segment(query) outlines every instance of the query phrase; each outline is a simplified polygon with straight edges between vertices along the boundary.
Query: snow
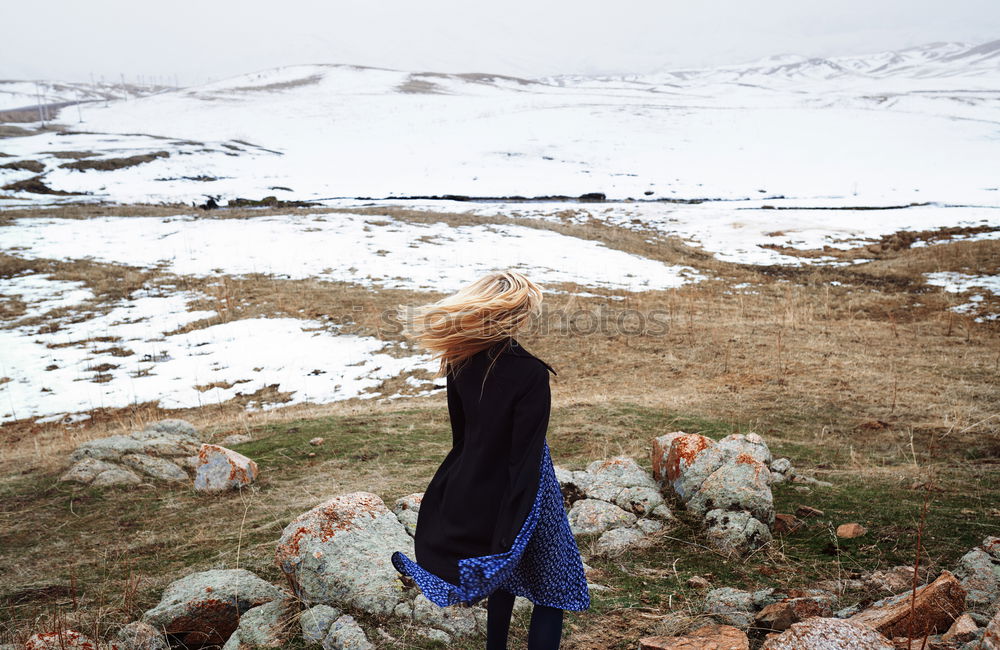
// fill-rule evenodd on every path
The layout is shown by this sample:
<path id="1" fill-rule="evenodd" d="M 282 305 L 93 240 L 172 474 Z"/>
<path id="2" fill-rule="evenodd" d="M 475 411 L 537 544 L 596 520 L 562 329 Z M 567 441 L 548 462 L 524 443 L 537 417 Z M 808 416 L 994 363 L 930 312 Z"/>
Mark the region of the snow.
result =
<path id="1" fill-rule="evenodd" d="M 289 404 L 332 401 L 365 396 L 385 379 L 409 372 L 435 370 L 426 355 L 392 356 L 386 352 L 387 343 L 374 338 L 332 332 L 316 321 L 287 318 L 258 318 L 232 321 L 182 333 L 174 332 L 187 324 L 217 315 L 210 311 L 187 311 L 187 302 L 199 296 L 188 292 L 160 295 L 142 292 L 105 313 L 76 323 L 68 318 L 59 320 L 57 331 L 26 326 L 0 329 L 0 375 L 10 380 L 0 384 L 0 422 L 43 415 L 47 421 L 79 421 L 79 416 L 63 416 L 95 409 L 157 401 L 162 408 L 186 408 L 222 402 L 275 384 L 280 392 L 291 392 Z M 18 279 L 41 302 L 69 301 L 66 284 L 33 276 Z M 273 403 L 250 403 L 247 408 L 272 408 Z"/>
<path id="2" fill-rule="evenodd" d="M 925 274 L 927 284 L 940 286 L 946 291 L 954 293 L 962 293 L 967 292 L 974 288 L 987 290 L 996 295 L 1000 296 L 1000 275 L 980 275 L 955 272 L 937 272 Z"/>
<path id="3" fill-rule="evenodd" d="M 0 250 L 16 249 L 20 257 L 67 259 L 82 258 L 146 267 L 161 265 L 175 274 L 202 276 L 261 273 L 290 278 L 311 277 L 381 287 L 417 290 L 454 291 L 487 272 L 515 267 L 541 283 L 573 283 L 590 287 L 636 291 L 673 288 L 702 278 L 694 268 L 663 263 L 607 247 L 601 243 L 525 226 L 504 224 L 451 226 L 443 222 L 425 224 L 352 214 L 334 213 L 322 215 L 284 215 L 235 220 L 188 217 L 100 217 L 83 220 L 51 218 L 22 218 L 0 230 Z"/>
<path id="4" fill-rule="evenodd" d="M 38 274 L 0 277 L 0 295 L 9 298 L 16 297 L 27 306 L 20 318 L 27 319 L 44 315 L 51 310 L 78 305 L 94 298 L 93 292 L 82 282 L 65 281 L 53 279 L 50 275 Z"/>

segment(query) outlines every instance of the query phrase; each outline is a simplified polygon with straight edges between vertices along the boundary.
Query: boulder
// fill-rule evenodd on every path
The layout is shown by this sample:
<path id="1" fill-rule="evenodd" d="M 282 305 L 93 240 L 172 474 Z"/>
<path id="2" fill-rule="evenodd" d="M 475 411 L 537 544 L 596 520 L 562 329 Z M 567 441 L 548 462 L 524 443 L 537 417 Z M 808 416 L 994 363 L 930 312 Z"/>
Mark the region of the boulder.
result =
<path id="1" fill-rule="evenodd" d="M 663 520 L 643 517 L 637 520 L 634 526 L 646 534 L 649 534 L 660 531 L 664 528 Z"/>
<path id="2" fill-rule="evenodd" d="M 786 598 L 766 606 L 757 613 L 754 620 L 757 627 L 765 630 L 780 631 L 786 630 L 793 624 L 811 617 L 832 617 L 832 596 L 807 596 Z"/>
<path id="3" fill-rule="evenodd" d="M 28 639 L 23 646 L 24 650 L 96 650 L 102 646 L 82 633 L 72 630 L 63 630 L 56 632 L 35 634 Z"/>
<path id="4" fill-rule="evenodd" d="M 645 637 L 640 639 L 639 644 L 640 650 L 749 650 L 749 640 L 744 632 L 732 626 L 718 625 L 708 625 L 697 629 L 689 634 L 682 636 L 665 636 Z"/>
<path id="5" fill-rule="evenodd" d="M 163 633 L 147 623 L 140 621 L 134 621 L 122 627 L 115 636 L 113 645 L 117 646 L 119 650 L 170 650 L 169 644 Z"/>
<path id="6" fill-rule="evenodd" d="M 674 438 L 667 456 L 666 469 L 666 479 L 682 502 L 687 502 L 694 492 L 689 487 L 685 488 L 684 476 L 700 454 L 714 446 L 715 442 L 708 437 L 698 434 L 687 434 Z M 721 455 L 717 456 L 713 453 L 710 466 L 718 456 L 721 465 Z"/>
<path id="7" fill-rule="evenodd" d="M 276 550 L 275 561 L 294 586 L 297 595 L 308 605 L 322 604 L 353 606 L 371 614 L 390 614 L 405 598 L 400 577 L 390 560 L 393 551 L 399 551 L 413 558 L 413 540 L 399 521 L 377 495 L 367 492 L 356 492 L 336 496 L 300 515 L 285 527 Z"/>
<path id="8" fill-rule="evenodd" d="M 1000 599 L 1000 558 L 996 557 L 986 550 L 1000 547 L 1000 544 L 994 544 L 992 540 L 1000 540 L 1000 538 L 987 538 L 980 547 L 973 548 L 960 559 L 954 573 L 960 579 L 962 586 L 967 590 L 967 604 L 971 607 L 985 609 Z"/>
<path id="9" fill-rule="evenodd" d="M 996 613 L 987 626 L 984 632 L 982 639 L 983 650 L 1000 650 L 1000 608 Z"/>
<path id="10" fill-rule="evenodd" d="M 326 605 L 320 604 L 305 610 L 300 614 L 300 625 L 303 639 L 310 643 L 321 643 L 328 633 L 333 624 L 343 613 L 339 609 Z"/>
<path id="11" fill-rule="evenodd" d="M 741 454 L 712 473 L 688 502 L 688 509 L 704 517 L 710 511 L 718 509 L 750 512 L 757 519 L 768 526 L 774 522 L 773 498 L 769 485 L 769 471 L 765 465 L 748 454 Z"/>
<path id="12" fill-rule="evenodd" d="M 682 431 L 676 431 L 653 438 L 651 446 L 651 463 L 653 476 L 654 480 L 661 484 L 665 484 L 668 480 L 666 468 L 671 445 L 675 439 L 687 434 Z"/>
<path id="13" fill-rule="evenodd" d="M 725 553 L 741 554 L 768 544 L 772 541 L 772 536 L 767 526 L 748 512 L 721 510 L 716 509 L 708 512 L 704 520 L 706 538 L 710 546 Z"/>
<path id="14" fill-rule="evenodd" d="M 478 630 L 485 632 L 486 614 L 485 608 L 480 606 L 466 607 L 455 605 L 442 608 L 434 604 L 422 594 L 417 594 L 412 603 L 412 620 L 416 623 L 436 628 L 446 632 L 453 636 L 466 636 L 474 634 Z"/>
<path id="15" fill-rule="evenodd" d="M 222 650 L 238 650 L 262 647 L 275 648 L 284 647 L 292 637 L 292 623 L 293 615 L 297 610 L 297 602 L 289 597 L 271 601 L 248 610 L 240 618 L 238 626 L 225 645 Z"/>
<path id="16" fill-rule="evenodd" d="M 190 423 L 181 419 L 163 419 L 146 426 L 144 430 L 152 432 L 163 433 L 174 435 L 185 435 L 193 438 L 196 434 L 196 428 Z"/>
<path id="17" fill-rule="evenodd" d="M 637 521 L 637 517 L 615 505 L 602 500 L 587 498 L 576 501 L 567 515 L 574 535 L 602 533 L 607 530 L 614 528 L 631 526 Z"/>
<path id="18" fill-rule="evenodd" d="M 145 454 L 126 454 L 121 457 L 121 462 L 126 466 L 136 471 L 156 479 L 169 482 L 187 482 L 190 478 L 185 470 L 169 460 Z"/>
<path id="19" fill-rule="evenodd" d="M 722 587 L 711 590 L 706 594 L 704 604 L 704 611 L 713 618 L 721 623 L 741 628 L 746 628 L 750 626 L 753 620 L 754 598 L 750 592 L 728 587 Z"/>
<path id="20" fill-rule="evenodd" d="M 246 443 L 252 440 L 251 435 L 238 433 L 227 436 L 218 443 L 223 446 L 228 446 Z"/>
<path id="21" fill-rule="evenodd" d="M 716 447 L 724 452 L 727 460 L 746 454 L 750 456 L 766 466 L 772 463 L 772 454 L 761 436 L 755 433 L 746 434 L 732 434 L 724 437 L 716 443 Z"/>
<path id="22" fill-rule="evenodd" d="M 946 631 L 965 610 L 965 590 L 954 575 L 944 570 L 939 577 L 932 582 L 917 589 L 915 599 L 911 598 L 911 593 L 907 592 L 874 604 L 867 609 L 851 617 L 850 621 L 873 628 L 889 638 L 900 636 L 915 638 Z"/>
<path id="23" fill-rule="evenodd" d="M 623 456 L 618 456 L 610 459 L 595 461 L 589 464 L 586 471 L 588 478 L 583 481 L 582 489 L 587 498 L 598 499 L 616 504 L 627 509 L 632 509 L 633 501 L 641 514 L 646 514 L 663 502 L 656 483 L 646 471 L 633 459 Z"/>
<path id="24" fill-rule="evenodd" d="M 106 470 L 100 473 L 91 481 L 90 485 L 94 487 L 101 487 L 123 485 L 134 485 L 142 483 L 142 479 L 135 473 L 127 469 L 120 467 Z"/>
<path id="25" fill-rule="evenodd" d="M 772 472 L 784 475 L 791 475 L 794 471 L 791 462 L 788 458 L 780 458 L 770 461 L 769 467 Z"/>
<path id="26" fill-rule="evenodd" d="M 592 477 L 584 470 L 579 470 L 575 471 L 559 466 L 554 466 L 555 475 L 563 496 L 565 509 L 569 509 L 576 500 L 586 498 L 586 488 L 592 481 Z"/>
<path id="27" fill-rule="evenodd" d="M 420 504 L 422 500 L 423 492 L 415 493 L 397 499 L 394 503 L 392 511 L 403 525 L 411 536 L 415 535 L 416 527 Z"/>
<path id="28" fill-rule="evenodd" d="M 600 535 L 595 545 L 595 552 L 600 555 L 609 556 L 617 555 L 627 550 L 645 545 L 647 541 L 645 533 L 640 529 L 633 527 L 609 529 Z"/>
<path id="29" fill-rule="evenodd" d="M 914 566 L 899 565 L 883 570 L 873 571 L 863 576 L 862 582 L 863 586 L 871 590 L 885 593 L 898 594 L 912 587 L 914 580 Z"/>
<path id="30" fill-rule="evenodd" d="M 141 620 L 173 636 L 186 645 L 221 644 L 237 629 L 239 617 L 250 609 L 286 596 L 281 590 L 244 569 L 207 570 L 191 574 L 172 583 L 165 589 L 158 604 L 143 614 Z"/>
<path id="31" fill-rule="evenodd" d="M 375 646 L 368 640 L 364 631 L 352 616 L 344 614 L 335 621 L 321 643 L 323 650 L 374 650 Z"/>
<path id="32" fill-rule="evenodd" d="M 232 450 L 216 445 L 202 444 L 198 452 L 199 461 L 194 482 L 195 490 L 203 492 L 216 493 L 243 487 L 252 483 L 256 477 L 258 472 L 257 464 L 252 460 Z"/>
<path id="33" fill-rule="evenodd" d="M 813 617 L 792 625 L 788 630 L 765 640 L 761 650 L 895 650 L 893 646 L 886 637 L 863 625 L 842 619 Z"/>
<path id="34" fill-rule="evenodd" d="M 105 471 L 121 469 L 120 467 L 112 463 L 94 458 L 85 458 L 74 463 L 60 478 L 60 481 L 69 481 L 87 484 L 91 483 L 98 475 Z"/>
<path id="35" fill-rule="evenodd" d="M 972 640 L 977 637 L 978 626 L 969 614 L 961 614 L 953 623 L 946 633 L 942 634 L 942 639 L 949 642 L 964 643 Z"/>

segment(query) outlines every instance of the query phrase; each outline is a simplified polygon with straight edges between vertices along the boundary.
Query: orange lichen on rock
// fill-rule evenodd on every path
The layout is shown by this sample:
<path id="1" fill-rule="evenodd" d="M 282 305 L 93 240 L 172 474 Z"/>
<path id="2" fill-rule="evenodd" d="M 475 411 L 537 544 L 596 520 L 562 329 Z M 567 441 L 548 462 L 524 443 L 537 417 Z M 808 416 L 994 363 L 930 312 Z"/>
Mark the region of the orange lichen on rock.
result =
<path id="1" fill-rule="evenodd" d="M 677 480 L 685 468 L 689 467 L 703 450 L 713 445 L 714 441 L 707 437 L 699 434 L 687 434 L 673 439 L 667 459 L 667 478 L 671 481 Z"/>

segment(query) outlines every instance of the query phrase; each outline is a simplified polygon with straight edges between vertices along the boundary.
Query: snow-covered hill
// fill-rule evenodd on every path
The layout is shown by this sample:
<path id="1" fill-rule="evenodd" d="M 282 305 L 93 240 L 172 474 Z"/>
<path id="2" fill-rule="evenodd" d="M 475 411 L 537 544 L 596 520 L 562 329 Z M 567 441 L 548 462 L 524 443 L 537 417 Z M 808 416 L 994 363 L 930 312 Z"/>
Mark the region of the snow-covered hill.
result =
<path id="1" fill-rule="evenodd" d="M 118 100 L 130 97 L 139 97 L 169 90 L 166 86 L 148 85 L 139 86 L 127 84 L 100 82 L 90 83 L 76 82 L 19 80 L 0 80 L 0 111 L 19 110 L 30 110 L 40 104 L 47 105 L 68 103 Z"/>
<path id="2" fill-rule="evenodd" d="M 825 59 L 780 55 L 742 65 L 615 77 L 556 77 L 533 80 L 496 75 L 412 72 L 341 65 L 301 65 L 251 73 L 205 85 L 132 100 L 71 109 L 74 134 L 43 134 L 0 141 L 7 169 L 0 167 L 0 188 L 18 200 L 53 200 L 14 183 L 34 178 L 53 190 L 86 193 L 76 199 L 128 202 L 201 201 L 206 196 L 326 200 L 334 198 L 463 195 L 478 197 L 606 195 L 610 199 L 743 199 L 770 196 L 876 204 L 934 201 L 1000 206 L 996 169 L 1000 156 L 1000 40 L 979 45 L 940 43 L 894 52 Z M 16 167 L 26 159 L 45 166 L 41 173 Z M 69 150 L 89 156 L 83 164 L 65 159 Z"/>

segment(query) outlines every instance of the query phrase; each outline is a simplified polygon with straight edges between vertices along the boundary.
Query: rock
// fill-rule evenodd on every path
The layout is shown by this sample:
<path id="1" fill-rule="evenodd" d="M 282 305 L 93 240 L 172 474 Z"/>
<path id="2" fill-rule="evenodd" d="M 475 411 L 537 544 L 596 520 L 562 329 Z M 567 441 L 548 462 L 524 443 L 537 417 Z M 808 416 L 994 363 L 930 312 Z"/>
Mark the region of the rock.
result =
<path id="1" fill-rule="evenodd" d="M 305 610 L 300 614 L 300 624 L 303 639 L 311 643 L 320 643 L 326 636 L 335 620 L 343 614 L 340 610 L 328 605 L 320 604 Z"/>
<path id="2" fill-rule="evenodd" d="M 104 471 L 120 469 L 120 467 L 112 463 L 94 458 L 85 458 L 73 464 L 60 478 L 59 481 L 69 481 L 82 483 L 86 484 L 92 482 L 95 477 Z"/>
<path id="3" fill-rule="evenodd" d="M 94 458 L 102 460 L 117 460 L 125 453 L 145 453 L 147 449 L 146 442 L 129 436 L 121 435 L 115 435 L 85 442 L 78 446 L 70 455 L 70 460 L 74 462 L 88 458 Z"/>
<path id="4" fill-rule="evenodd" d="M 187 645 L 222 644 L 237 627 L 239 616 L 253 608 L 284 597 L 284 592 L 245 569 L 229 569 L 225 570 L 211 570 L 191 574 L 172 583 L 164 590 L 159 604 L 142 614 L 141 621 L 174 636 Z"/>
<path id="5" fill-rule="evenodd" d="M 223 650 L 237 650 L 244 645 L 252 648 L 259 647 L 283 647 L 292 636 L 290 619 L 297 609 L 295 600 L 290 598 L 284 598 L 269 602 L 247 610 L 240 618 L 238 627 L 227 643 Z M 231 649 L 230 642 L 234 642 Z"/>
<path id="6" fill-rule="evenodd" d="M 335 621 L 331 627 L 328 634 L 322 641 L 323 650 L 374 650 L 375 646 L 369 642 L 364 631 L 352 616 L 344 614 Z"/>
<path id="7" fill-rule="evenodd" d="M 101 487 L 121 485 L 133 485 L 142 483 L 142 479 L 135 473 L 127 469 L 119 467 L 106 470 L 97 475 L 90 484 L 92 487 Z"/>
<path id="8" fill-rule="evenodd" d="M 252 483 L 258 472 L 257 464 L 252 460 L 232 450 L 217 445 L 203 444 L 199 451 L 199 465 L 197 466 L 194 487 L 196 491 L 215 493 L 246 486 Z"/>
<path id="9" fill-rule="evenodd" d="M 135 621 L 123 626 L 115 636 L 114 645 L 118 645 L 118 650 L 170 650 L 168 641 L 161 632 L 147 623 L 140 621 Z"/>
<path id="10" fill-rule="evenodd" d="M 755 615 L 756 626 L 765 630 L 782 631 L 787 629 L 793 624 L 811 617 L 832 617 L 832 597 L 806 596 L 808 597 L 786 598 L 768 605 Z"/>
<path id="11" fill-rule="evenodd" d="M 648 518 L 639 518 L 634 526 L 646 534 L 650 534 L 662 530 L 664 526 L 663 522 L 661 520 Z"/>
<path id="12" fill-rule="evenodd" d="M 659 507 L 664 505 L 664 500 L 658 489 L 645 487 L 634 486 L 623 488 L 614 495 L 612 502 L 623 509 L 634 513 L 640 516 L 649 516 Z"/>
<path id="13" fill-rule="evenodd" d="M 701 589 L 707 589 L 711 584 L 709 580 L 701 576 L 693 576 L 686 581 L 687 586 L 694 588 Z"/>
<path id="14" fill-rule="evenodd" d="M 451 636 L 442 630 L 423 627 L 425 628 L 418 628 L 414 630 L 416 634 L 429 640 L 447 644 L 451 643 Z"/>
<path id="15" fill-rule="evenodd" d="M 849 620 L 875 629 L 887 637 L 904 636 L 919 637 L 945 631 L 950 628 L 954 620 L 964 612 L 966 592 L 954 575 L 944 570 L 940 576 L 931 583 L 917 589 L 916 598 L 912 600 L 910 593 L 899 594 L 884 604 L 873 606 L 853 616 Z M 911 615 L 911 599 L 913 614 Z"/>
<path id="16" fill-rule="evenodd" d="M 637 517 L 615 505 L 602 500 L 587 498 L 576 501 L 567 515 L 574 535 L 600 533 L 613 528 L 632 526 L 637 521 Z"/>
<path id="17" fill-rule="evenodd" d="M 795 515 L 804 519 L 806 518 L 823 516 L 824 512 L 811 506 L 801 505 L 796 510 Z"/>
<path id="18" fill-rule="evenodd" d="M 884 570 L 876 570 L 864 576 L 862 582 L 864 586 L 871 590 L 885 592 L 892 594 L 898 594 L 912 587 L 914 580 L 914 570 L 912 566 L 900 565 Z"/>
<path id="19" fill-rule="evenodd" d="M 791 461 L 787 458 L 780 458 L 772 460 L 769 465 L 770 471 L 781 474 L 789 474 L 793 472 Z"/>
<path id="20" fill-rule="evenodd" d="M 71 453 L 70 460 L 74 462 L 89 458 L 114 461 L 126 454 L 144 454 L 168 457 L 188 455 L 196 452 L 200 443 L 194 436 L 193 427 L 182 421 L 165 420 L 164 422 L 180 422 L 184 425 L 167 425 L 160 429 L 152 428 L 125 435 L 116 435 L 84 442 Z"/>
<path id="21" fill-rule="evenodd" d="M 612 556 L 620 554 L 626 550 L 643 546 L 646 542 L 646 537 L 643 531 L 637 528 L 632 527 L 624 528 L 609 529 L 600 535 L 595 545 L 595 550 L 597 554 L 607 556 Z"/>
<path id="22" fill-rule="evenodd" d="M 74 630 L 64 630 L 56 632 L 35 634 L 28 639 L 23 646 L 23 650 L 95 650 L 101 647 L 98 643 L 81 633 Z"/>
<path id="23" fill-rule="evenodd" d="M 711 474 L 688 502 L 688 509 L 702 516 L 716 509 L 748 512 L 769 527 L 774 521 L 773 497 L 769 486 L 769 470 L 761 463 L 749 455 L 740 455 Z"/>
<path id="24" fill-rule="evenodd" d="M 219 444 L 223 446 L 227 446 L 241 444 L 251 441 L 252 437 L 246 434 L 231 434 L 221 440 Z"/>
<path id="25" fill-rule="evenodd" d="M 676 520 L 672 512 L 666 504 L 659 505 L 650 513 L 650 517 L 669 521 Z"/>
<path id="26" fill-rule="evenodd" d="M 307 604 L 351 605 L 371 614 L 389 614 L 405 599 L 400 577 L 390 560 L 392 553 L 397 550 L 413 558 L 413 540 L 399 521 L 377 495 L 367 492 L 355 492 L 336 496 L 297 517 L 285 527 L 276 549 L 275 561 L 295 587 L 296 594 Z"/>
<path id="27" fill-rule="evenodd" d="M 753 620 L 753 616 L 751 612 L 753 608 L 753 595 L 745 591 L 728 587 L 721 587 L 709 591 L 705 597 L 704 611 L 713 618 L 721 623 L 741 628 L 746 628 L 750 626 Z"/>
<path id="28" fill-rule="evenodd" d="M 322 445 L 325 441 L 325 439 L 321 437 L 315 437 L 309 440 L 309 444 L 313 446 L 318 446 Z"/>
<path id="29" fill-rule="evenodd" d="M 462 607 L 455 605 L 442 608 L 434 604 L 421 593 L 414 598 L 412 620 L 417 623 L 443 630 L 454 636 L 465 636 L 474 634 L 479 626 L 477 619 L 477 615 L 484 617 L 481 625 L 485 626 L 485 617 L 486 611 L 482 606 Z"/>
<path id="30" fill-rule="evenodd" d="M 755 433 L 746 434 L 732 434 L 720 439 L 715 446 L 726 454 L 726 460 L 732 459 L 744 454 L 750 456 L 766 466 L 770 465 L 773 459 L 770 451 L 762 437 Z"/>
<path id="31" fill-rule="evenodd" d="M 983 650 L 1000 650 L 1000 611 L 999 609 L 987 626 L 983 635 L 982 640 Z"/>
<path id="32" fill-rule="evenodd" d="M 186 482 L 191 479 L 184 470 L 176 464 L 166 459 L 143 454 L 125 454 L 120 458 L 123 464 L 137 471 L 156 479 L 171 482 Z"/>
<path id="33" fill-rule="evenodd" d="M 745 633 L 735 627 L 722 625 L 709 625 L 697 629 L 688 635 L 671 637 L 667 636 L 645 637 L 640 639 L 639 644 L 640 650 L 749 650 L 749 640 Z"/>
<path id="34" fill-rule="evenodd" d="M 863 526 L 857 523 L 851 522 L 853 523 L 840 524 L 836 530 L 837 537 L 843 539 L 852 539 L 862 536 L 867 533 L 867 529 Z"/>
<path id="35" fill-rule="evenodd" d="M 767 526 L 748 512 L 741 511 L 713 510 L 706 514 L 704 521 L 706 528 L 706 538 L 710 546 L 726 553 L 732 553 L 741 554 L 768 544 L 772 541 L 772 536 Z"/>
<path id="36" fill-rule="evenodd" d="M 977 636 L 978 626 L 969 614 L 963 614 L 956 619 L 948 630 L 942 636 L 943 640 L 964 643 L 972 640 Z"/>
<path id="37" fill-rule="evenodd" d="M 820 480 L 810 476 L 795 474 L 790 481 L 796 483 L 813 485 L 819 487 L 832 487 L 832 483 Z"/>
<path id="38" fill-rule="evenodd" d="M 569 509 L 575 501 L 586 498 L 586 488 L 593 480 L 586 471 L 574 471 L 558 466 L 554 466 L 555 475 L 563 497 L 565 509 Z"/>
<path id="39" fill-rule="evenodd" d="M 793 515 L 789 514 L 775 513 L 774 532 L 783 535 L 792 533 L 799 529 L 803 524 L 802 520 L 798 519 Z"/>
<path id="40" fill-rule="evenodd" d="M 663 502 L 656 483 L 646 471 L 640 467 L 635 460 L 624 456 L 618 456 L 610 459 L 594 461 L 588 465 L 586 472 L 589 476 L 582 486 L 586 497 L 615 503 L 617 499 L 623 498 L 627 504 L 631 500 L 626 496 L 621 496 L 629 488 L 646 488 L 638 493 L 656 501 L 641 512 L 645 513 Z"/>
<path id="41" fill-rule="evenodd" d="M 395 501 L 392 511 L 403 525 L 411 536 L 415 535 L 416 527 L 420 504 L 422 500 L 423 493 L 414 493 L 400 498 Z"/>
<path id="42" fill-rule="evenodd" d="M 981 609 L 986 609 L 992 604 L 1000 599 L 1000 561 L 995 560 L 991 554 L 982 548 L 978 547 L 971 550 L 960 559 L 954 573 L 960 580 L 967 593 L 967 602 L 969 606 Z"/>
<path id="43" fill-rule="evenodd" d="M 159 433 L 187 435 L 193 438 L 196 434 L 196 428 L 190 423 L 181 419 L 164 419 L 153 423 L 145 427 L 145 431 L 157 432 Z"/>
<path id="44" fill-rule="evenodd" d="M 685 434 L 674 439 L 667 456 L 666 473 L 667 481 L 682 502 L 688 501 L 704 479 L 722 464 L 724 455 L 720 452 L 710 452 L 694 471 L 689 473 L 693 465 L 700 455 L 713 448 L 715 443 L 711 438 L 697 434 Z"/>
<path id="45" fill-rule="evenodd" d="M 814 617 L 794 624 L 785 632 L 767 639 L 762 646 L 763 650 L 895 650 L 887 638 L 877 632 L 862 625 L 844 619 Z"/>
<path id="46" fill-rule="evenodd" d="M 653 438 L 651 446 L 651 464 L 653 472 L 653 479 L 660 484 L 664 484 L 668 481 L 667 470 L 667 464 L 670 448 L 674 440 L 687 434 L 682 431 L 676 431 Z"/>

